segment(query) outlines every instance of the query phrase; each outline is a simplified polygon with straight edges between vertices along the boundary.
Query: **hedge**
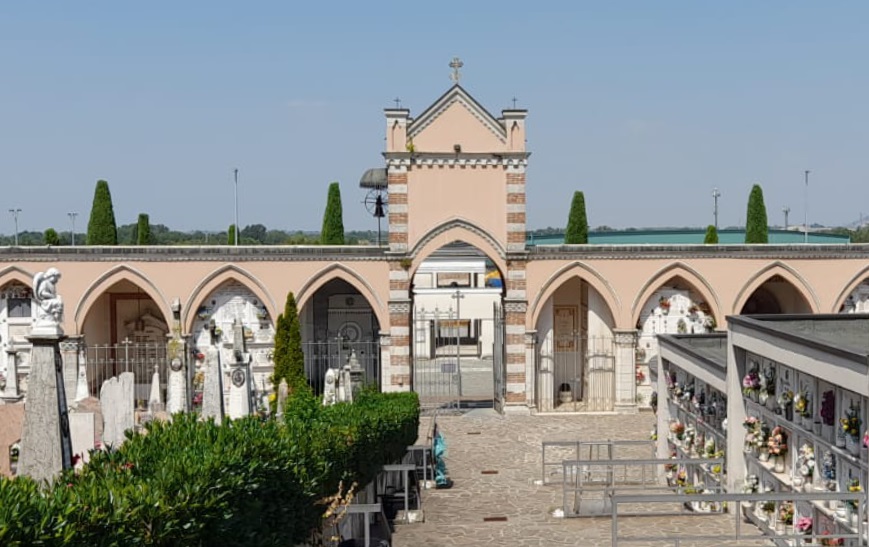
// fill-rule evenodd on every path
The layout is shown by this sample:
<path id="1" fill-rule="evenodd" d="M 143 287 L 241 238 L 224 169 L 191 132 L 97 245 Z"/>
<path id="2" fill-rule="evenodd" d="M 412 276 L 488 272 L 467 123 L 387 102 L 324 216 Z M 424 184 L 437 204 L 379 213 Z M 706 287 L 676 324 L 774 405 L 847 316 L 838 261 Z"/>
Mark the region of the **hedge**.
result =
<path id="1" fill-rule="evenodd" d="M 127 440 L 118 450 L 94 451 L 90 462 L 79 471 L 65 471 L 54 483 L 39 485 L 29 478 L 0 479 L 0 546 L 45 545 L 158 545 L 275 545 L 292 546 L 309 540 L 313 531 L 320 527 L 326 506 L 318 502 L 355 482 L 361 487 L 374 479 L 381 465 L 398 461 L 418 435 L 419 405 L 415 393 L 385 394 L 365 392 L 356 403 L 322 407 L 314 396 L 293 398 L 282 421 L 252 417 L 218 423 L 198 420 L 196 415 L 176 414 L 171 422 L 150 422 L 143 433 L 127 433 Z"/>

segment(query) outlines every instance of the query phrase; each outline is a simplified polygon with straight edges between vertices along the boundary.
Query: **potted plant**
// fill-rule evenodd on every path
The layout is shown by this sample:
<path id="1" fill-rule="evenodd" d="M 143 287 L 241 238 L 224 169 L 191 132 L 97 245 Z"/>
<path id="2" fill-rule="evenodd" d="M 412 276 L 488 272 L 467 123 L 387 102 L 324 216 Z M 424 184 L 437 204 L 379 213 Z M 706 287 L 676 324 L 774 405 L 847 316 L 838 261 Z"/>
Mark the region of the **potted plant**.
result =
<path id="1" fill-rule="evenodd" d="M 793 524 L 794 512 L 794 507 L 792 502 L 786 502 L 781 503 L 778 513 L 777 526 L 777 533 L 783 534 L 786 533 L 786 527 Z"/>
<path id="2" fill-rule="evenodd" d="M 813 526 L 813 519 L 808 516 L 802 516 L 796 520 L 795 529 L 797 533 L 804 535 L 811 535 Z M 804 541 L 810 541 L 810 537 L 809 539 Z"/>
<path id="3" fill-rule="evenodd" d="M 760 386 L 760 378 L 756 369 L 752 369 L 742 378 L 742 387 L 743 395 L 753 401 L 757 403 Z"/>

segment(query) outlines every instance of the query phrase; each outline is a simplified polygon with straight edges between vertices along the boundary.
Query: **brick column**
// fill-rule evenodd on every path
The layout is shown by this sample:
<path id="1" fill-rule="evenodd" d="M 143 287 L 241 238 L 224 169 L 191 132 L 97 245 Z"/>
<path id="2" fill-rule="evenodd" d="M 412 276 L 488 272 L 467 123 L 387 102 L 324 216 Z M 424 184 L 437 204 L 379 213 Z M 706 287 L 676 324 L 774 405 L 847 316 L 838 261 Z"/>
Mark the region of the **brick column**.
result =
<path id="1" fill-rule="evenodd" d="M 614 411 L 622 413 L 636 413 L 638 409 L 636 398 L 635 353 L 638 335 L 635 329 L 613 329 L 615 348 L 615 394 Z"/>
<path id="2" fill-rule="evenodd" d="M 526 262 L 523 255 L 521 258 L 508 258 L 505 276 L 506 292 L 506 298 L 504 303 L 506 328 L 506 361 L 507 403 L 517 405 L 527 405 L 530 395 L 527 390 L 526 379 L 527 381 L 526 327 L 525 329 L 527 308 L 526 291 Z"/>
<path id="3" fill-rule="evenodd" d="M 387 183 L 388 199 L 389 203 L 388 210 L 388 239 L 390 251 L 401 253 L 408 252 L 408 212 L 407 205 L 408 201 L 407 188 L 408 179 L 407 166 L 397 161 L 388 163 Z"/>
<path id="4" fill-rule="evenodd" d="M 388 304 L 390 325 L 388 333 L 389 339 L 389 356 L 388 363 L 384 363 L 383 374 L 383 391 L 409 391 L 411 386 L 410 340 L 411 330 L 412 303 L 409 297 L 410 281 L 410 275 L 409 268 L 405 268 L 400 260 L 390 261 L 390 298 Z"/>
<path id="5" fill-rule="evenodd" d="M 524 161 L 509 164 L 506 168 L 506 175 L 507 247 L 507 252 L 524 252 L 526 237 L 526 179 Z"/>

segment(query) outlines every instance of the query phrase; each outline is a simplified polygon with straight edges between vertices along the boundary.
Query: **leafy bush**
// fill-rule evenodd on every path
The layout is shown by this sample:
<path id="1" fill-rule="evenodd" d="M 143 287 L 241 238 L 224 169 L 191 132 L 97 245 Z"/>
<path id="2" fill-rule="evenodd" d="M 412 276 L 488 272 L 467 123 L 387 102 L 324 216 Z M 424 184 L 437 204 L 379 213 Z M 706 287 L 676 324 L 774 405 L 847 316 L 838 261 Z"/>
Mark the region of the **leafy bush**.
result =
<path id="1" fill-rule="evenodd" d="M 307 540 L 322 521 L 325 506 L 317 502 L 354 482 L 362 486 L 374 479 L 381 465 L 398 461 L 417 436 L 420 409 L 415 393 L 382 394 L 365 391 L 356 403 L 322 407 L 314 396 L 292 398 L 282 421 L 249 417 L 218 425 L 211 421 L 199 421 L 195 415 L 175 415 L 172 422 L 150 422 L 144 434 L 128 433 L 126 442 L 116 451 L 94 452 L 91 460 L 80 472 L 66 471 L 53 484 L 40 486 L 28 478 L 0 479 L 0 546 L 45 545 L 227 545 L 294 545 Z"/>

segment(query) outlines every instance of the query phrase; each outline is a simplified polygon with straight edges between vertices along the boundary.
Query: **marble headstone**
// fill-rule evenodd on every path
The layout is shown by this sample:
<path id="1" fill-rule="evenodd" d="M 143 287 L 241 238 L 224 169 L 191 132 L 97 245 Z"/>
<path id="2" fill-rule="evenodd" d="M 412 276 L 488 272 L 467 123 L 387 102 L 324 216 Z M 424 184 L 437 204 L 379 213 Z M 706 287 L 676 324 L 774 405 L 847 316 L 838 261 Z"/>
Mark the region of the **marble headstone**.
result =
<path id="1" fill-rule="evenodd" d="M 188 411 L 187 398 L 187 379 L 181 358 L 177 357 L 170 361 L 169 367 L 167 393 L 167 411 L 171 414 L 182 412 Z"/>
<path id="2" fill-rule="evenodd" d="M 239 322 L 235 322 L 233 326 L 233 362 L 230 367 L 230 375 L 231 383 L 229 389 L 229 404 L 228 415 L 234 419 L 249 415 L 251 411 L 251 388 L 249 362 L 244 339 L 244 326 Z"/>
<path id="3" fill-rule="evenodd" d="M 224 416 L 222 371 L 220 366 L 218 349 L 211 347 L 206 351 L 204 381 L 204 389 L 201 412 L 201 416 L 206 419 L 213 417 L 217 423 L 222 423 Z"/>
<path id="4" fill-rule="evenodd" d="M 73 454 L 81 457 L 79 464 L 87 463 L 89 459 L 89 451 L 95 447 L 95 435 L 96 431 L 95 418 L 95 414 L 91 412 L 71 412 L 69 416 L 70 420 L 70 430 Z"/>
<path id="5" fill-rule="evenodd" d="M 276 417 L 282 417 L 284 413 L 284 407 L 285 407 L 288 395 L 288 386 L 285 379 L 282 379 L 279 385 L 278 390 L 276 406 Z"/>
<path id="6" fill-rule="evenodd" d="M 124 434 L 126 430 L 133 429 L 135 422 L 134 374 L 130 372 L 124 372 L 118 377 L 114 377 L 104 382 L 100 392 L 100 400 L 104 423 L 103 432 L 103 444 L 117 447 L 121 445 L 125 439 Z"/>

